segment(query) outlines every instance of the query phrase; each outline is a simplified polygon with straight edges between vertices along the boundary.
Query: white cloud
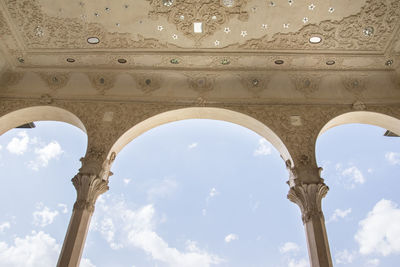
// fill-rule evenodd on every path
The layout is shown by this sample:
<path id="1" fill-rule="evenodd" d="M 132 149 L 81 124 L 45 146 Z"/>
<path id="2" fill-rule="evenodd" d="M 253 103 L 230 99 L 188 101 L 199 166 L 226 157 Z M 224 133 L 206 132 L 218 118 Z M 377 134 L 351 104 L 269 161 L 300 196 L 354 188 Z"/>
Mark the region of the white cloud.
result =
<path id="1" fill-rule="evenodd" d="M 394 165 L 400 165 L 400 153 L 392 152 L 387 152 L 385 155 L 386 160 L 391 164 Z"/>
<path id="2" fill-rule="evenodd" d="M 365 179 L 360 169 L 355 166 L 351 166 L 347 168 L 343 169 L 343 168 L 342 164 L 338 163 L 337 165 L 336 163 L 336 169 L 340 175 L 339 180 L 340 178 L 340 181 L 343 185 L 344 186 L 349 189 L 353 189 L 358 184 L 363 184 L 365 183 Z"/>
<path id="3" fill-rule="evenodd" d="M 363 184 L 365 181 L 365 179 L 362 173 L 356 166 L 352 166 L 342 171 L 342 175 L 343 175 L 349 178 L 355 183 Z"/>
<path id="4" fill-rule="evenodd" d="M 371 259 L 367 261 L 367 266 L 369 266 L 374 267 L 379 265 L 380 264 L 380 260 L 376 258 L 372 259 Z"/>
<path id="5" fill-rule="evenodd" d="M 198 143 L 196 142 L 193 143 L 188 146 L 188 149 L 193 149 L 197 147 L 198 145 Z"/>
<path id="6" fill-rule="evenodd" d="M 123 181 L 125 185 L 128 185 L 131 181 L 132 180 L 128 178 L 124 178 Z"/>
<path id="7" fill-rule="evenodd" d="M 37 148 L 35 149 L 35 153 L 37 156 L 35 160 L 29 162 L 28 165 L 32 170 L 38 171 L 40 167 L 46 167 L 51 159 L 56 158 L 58 158 L 63 152 L 60 145 L 57 141 L 53 141 L 48 144 L 42 148 Z"/>
<path id="8" fill-rule="evenodd" d="M 79 267 L 96 267 L 90 260 L 86 258 L 82 258 L 80 263 Z"/>
<path id="9" fill-rule="evenodd" d="M 362 255 L 376 253 L 386 256 L 395 253 L 400 253 L 400 210 L 394 202 L 387 200 L 381 199 L 368 214 L 366 218 L 359 223 L 360 228 L 358 230 L 355 236 L 355 240 L 359 243 L 359 250 Z"/>
<path id="10" fill-rule="evenodd" d="M 283 254 L 291 252 L 297 252 L 301 249 L 300 248 L 296 243 L 290 242 L 286 242 L 284 245 L 279 248 L 280 252 L 281 253 Z"/>
<path id="11" fill-rule="evenodd" d="M 169 196 L 173 194 L 178 187 L 178 184 L 176 180 L 170 178 L 166 178 L 154 185 L 149 189 L 147 191 L 147 199 L 150 201 L 154 201 L 155 199 L 164 198 Z"/>
<path id="12" fill-rule="evenodd" d="M 58 203 L 60 204 L 56 205 L 62 209 L 61 211 L 64 215 L 65 214 L 68 212 L 67 205 L 62 203 Z"/>
<path id="13" fill-rule="evenodd" d="M 112 218 L 108 217 L 109 218 L 104 218 L 100 223 L 100 232 L 109 244 L 112 249 L 116 250 L 122 248 L 123 246 L 122 244 L 115 242 L 115 233 L 116 231 Z"/>
<path id="14" fill-rule="evenodd" d="M 112 229 L 113 242 L 121 243 L 125 246 L 138 248 L 144 251 L 155 260 L 165 263 L 169 266 L 202 267 L 207 267 L 213 264 L 218 264 L 224 261 L 217 256 L 200 249 L 196 243 L 190 240 L 186 241 L 185 251 L 181 251 L 176 248 L 170 246 L 156 231 L 157 220 L 155 218 L 155 210 L 153 205 L 146 205 L 135 210 L 129 209 L 124 201 L 105 201 L 101 200 L 96 207 L 97 213 L 94 218 L 95 225 L 92 230 L 101 231 L 100 228 L 104 220 L 109 229 Z M 112 227 L 110 226 L 112 221 Z"/>
<path id="15" fill-rule="evenodd" d="M 60 247 L 56 242 L 56 240 L 49 235 L 41 231 L 37 232 L 33 231 L 32 233 L 24 238 L 20 238 L 18 237 L 14 239 L 14 245 L 9 245 L 4 242 L 0 242 L 0 266 L 5 267 L 51 267 L 55 266 L 59 255 Z"/>
<path id="16" fill-rule="evenodd" d="M 0 152 L 2 150 L 2 146 L 0 144 Z"/>
<path id="17" fill-rule="evenodd" d="M 7 148 L 8 151 L 13 154 L 20 155 L 24 154 L 27 150 L 29 141 L 29 137 L 27 133 L 24 131 L 17 133 L 17 136 L 19 137 L 13 137 L 11 141 L 8 143 Z"/>
<path id="18" fill-rule="evenodd" d="M 231 233 L 232 234 L 228 234 L 225 238 L 226 239 L 224 239 L 226 243 L 229 243 L 235 240 L 238 240 L 239 239 L 238 235 Z"/>
<path id="19" fill-rule="evenodd" d="M 336 264 L 348 264 L 352 263 L 355 257 L 356 253 L 357 252 L 350 252 L 347 250 L 342 250 L 344 251 L 340 251 L 335 254 L 335 258 Z"/>
<path id="20" fill-rule="evenodd" d="M 345 210 L 337 209 L 336 209 L 331 217 L 327 222 L 336 221 L 339 219 L 337 218 L 342 218 L 342 219 L 346 217 L 347 215 L 351 213 L 352 209 L 350 208 L 349 208 Z"/>
<path id="21" fill-rule="evenodd" d="M 207 210 L 206 209 L 202 209 L 202 215 L 205 216 L 207 215 Z"/>
<path id="22" fill-rule="evenodd" d="M 33 223 L 38 226 L 44 227 L 52 223 L 54 223 L 53 222 L 55 218 L 59 213 L 57 210 L 51 211 L 48 207 L 44 206 L 44 208 L 42 203 L 40 203 L 37 205 L 37 209 L 41 209 L 34 212 L 33 211 L 33 216 L 34 220 Z"/>
<path id="23" fill-rule="evenodd" d="M 309 265 L 307 260 L 305 259 L 301 259 L 297 261 L 294 259 L 290 259 L 288 263 L 288 267 L 308 267 Z"/>
<path id="24" fill-rule="evenodd" d="M 0 233 L 4 233 L 7 228 L 8 230 L 11 226 L 10 222 L 4 222 L 0 224 Z"/>
<path id="25" fill-rule="evenodd" d="M 217 191 L 217 189 L 213 187 L 214 188 L 211 188 L 206 198 L 207 205 L 210 200 L 211 199 L 219 195 L 220 193 L 221 192 Z"/>
<path id="26" fill-rule="evenodd" d="M 254 156 L 269 155 L 272 153 L 271 145 L 266 139 L 262 138 L 260 140 L 259 138 L 259 143 L 257 148 L 256 149 L 253 154 Z"/>

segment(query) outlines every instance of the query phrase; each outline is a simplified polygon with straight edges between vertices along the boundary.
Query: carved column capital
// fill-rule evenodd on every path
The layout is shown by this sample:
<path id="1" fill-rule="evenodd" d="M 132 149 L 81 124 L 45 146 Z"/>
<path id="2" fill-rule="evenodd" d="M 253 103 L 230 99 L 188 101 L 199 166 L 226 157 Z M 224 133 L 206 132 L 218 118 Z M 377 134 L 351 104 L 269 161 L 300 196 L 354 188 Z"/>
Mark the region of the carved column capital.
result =
<path id="1" fill-rule="evenodd" d="M 103 180 L 100 176 L 96 175 L 84 174 L 78 173 L 72 180 L 74 186 L 77 192 L 77 199 L 74 205 L 74 210 L 79 210 L 85 209 L 93 213 L 95 203 L 98 197 L 109 189 L 108 184 L 108 180 Z"/>
<path id="2" fill-rule="evenodd" d="M 291 187 L 287 196 L 289 200 L 295 203 L 300 207 L 302 214 L 302 219 L 304 224 L 314 217 L 323 217 L 323 213 L 321 207 L 321 201 L 326 195 L 329 189 L 323 182 L 316 184 L 299 184 Z"/>
<path id="3" fill-rule="evenodd" d="M 74 210 L 82 210 L 84 209 L 93 212 L 94 210 L 95 203 L 98 197 L 109 189 L 108 184 L 109 180 L 109 176 L 113 174 L 110 170 L 112 164 L 115 159 L 115 153 L 112 153 L 110 158 L 105 160 L 101 164 L 98 159 L 100 156 L 94 159 L 90 157 L 81 158 L 82 166 L 79 173 L 71 180 L 77 192 L 77 199 L 74 205 Z"/>

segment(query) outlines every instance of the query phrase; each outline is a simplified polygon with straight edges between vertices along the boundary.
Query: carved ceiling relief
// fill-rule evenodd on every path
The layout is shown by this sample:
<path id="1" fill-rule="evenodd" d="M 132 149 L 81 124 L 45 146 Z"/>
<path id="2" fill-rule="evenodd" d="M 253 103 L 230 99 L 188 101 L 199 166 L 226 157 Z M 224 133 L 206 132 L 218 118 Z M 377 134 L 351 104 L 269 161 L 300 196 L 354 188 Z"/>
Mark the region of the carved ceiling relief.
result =
<path id="1" fill-rule="evenodd" d="M 163 80 L 161 76 L 156 74 L 140 73 L 136 74 L 132 74 L 132 76 L 136 82 L 138 89 L 142 91 L 143 93 L 147 95 L 151 95 L 151 93 L 161 88 L 162 82 Z"/>
<path id="2" fill-rule="evenodd" d="M 186 74 L 187 78 L 187 81 L 189 85 L 189 88 L 197 92 L 200 97 L 206 97 L 210 91 L 214 90 L 215 80 L 216 75 L 214 74 L 201 74 L 197 75 L 191 74 Z"/>
<path id="3" fill-rule="evenodd" d="M 343 80 L 342 80 L 344 88 L 351 93 L 356 97 L 361 97 L 363 92 L 366 90 L 366 86 L 365 77 L 363 76 L 356 77 L 354 76 L 349 76 L 351 75 L 343 77 Z"/>
<path id="4" fill-rule="evenodd" d="M 52 92 L 56 92 L 57 90 L 62 88 L 66 86 L 70 78 L 70 73 L 39 73 L 39 75 L 42 79 L 48 86 L 50 88 Z"/>
<path id="5" fill-rule="evenodd" d="M 8 12 L 12 18 L 21 29 L 23 33 L 24 40 L 29 48 L 78 48 L 91 46 L 86 41 L 88 32 L 89 33 L 102 39 L 98 46 L 104 48 L 165 48 L 178 47 L 175 45 L 161 42 L 154 38 L 146 38 L 140 35 L 135 36 L 131 36 L 131 34 L 114 32 L 110 33 L 105 32 L 101 24 L 97 23 L 87 23 L 82 19 L 66 18 L 52 17 L 42 12 L 42 8 L 38 5 L 38 0 L 23 0 L 19 1 L 13 0 L 7 0 Z"/>
<path id="6" fill-rule="evenodd" d="M 318 74 L 308 74 L 310 75 L 304 74 L 291 74 L 290 77 L 295 86 L 295 89 L 307 97 L 319 90 L 319 86 L 322 78 L 322 75 Z"/>
<path id="7" fill-rule="evenodd" d="M 268 89 L 268 84 L 271 78 L 270 75 L 261 75 L 263 74 L 257 75 L 245 75 L 241 74 L 243 75 L 239 75 L 240 81 L 243 87 L 249 91 L 252 95 L 254 97 L 259 99 L 260 95 L 263 91 Z"/>
<path id="8" fill-rule="evenodd" d="M 309 24 L 303 27 L 300 31 L 293 33 L 276 33 L 270 41 L 267 35 L 262 38 L 249 40 L 243 44 L 237 44 L 230 46 L 231 48 L 254 49 L 263 50 L 280 48 L 281 49 L 325 49 L 356 50 L 360 49 L 367 50 L 383 50 L 393 32 L 394 28 L 400 17 L 400 2 L 397 0 L 368 0 L 366 4 L 358 14 L 347 17 L 340 21 L 324 21 L 317 25 L 313 24 Z M 312 36 L 316 35 L 323 37 L 322 42 L 316 45 L 306 41 Z"/>
<path id="9" fill-rule="evenodd" d="M 400 4 L 398 0 L 368 0 L 365 5 L 358 14 L 346 17 L 340 21 L 333 21 L 327 20 L 317 24 L 307 24 L 301 30 L 294 32 L 273 34 L 271 41 L 267 35 L 258 39 L 253 39 L 243 42 L 226 47 L 254 50 L 285 49 L 307 49 L 366 50 L 383 50 L 388 42 L 400 17 Z M 180 48 L 176 45 L 159 41 L 157 37 L 149 38 L 135 34 L 115 32 L 106 32 L 100 23 L 88 22 L 82 18 L 69 18 L 53 17 L 44 13 L 37 0 L 6 0 L 6 6 L 11 17 L 23 34 L 23 38 L 29 48 L 85 48 L 89 46 L 86 41 L 88 33 L 100 37 L 101 41 L 96 47 L 103 48 Z M 164 17 L 169 21 L 175 24 L 178 30 L 190 38 L 198 40 L 211 35 L 232 17 L 236 17 L 240 20 L 247 21 L 248 15 L 244 9 L 248 0 L 229 1 L 211 0 L 204 1 L 196 0 L 148 0 L 153 10 L 149 15 Z M 307 41 L 311 35 L 317 34 L 323 37 L 322 42 L 316 45 L 312 44 Z M 202 23 L 203 33 L 193 33 L 193 24 L 197 19 Z M 186 17 L 183 21 L 180 16 Z"/>
<path id="10" fill-rule="evenodd" d="M 109 73 L 88 73 L 88 76 L 90 81 L 92 85 L 98 92 L 98 93 L 103 95 L 114 86 L 116 79 L 115 74 Z"/>
<path id="11" fill-rule="evenodd" d="M 153 10 L 148 14 L 155 19 L 158 19 L 158 16 L 162 16 L 167 17 L 168 21 L 176 25 L 178 31 L 182 32 L 186 36 L 199 42 L 202 39 L 210 35 L 214 34 L 214 32 L 222 27 L 231 17 L 236 16 L 241 21 L 247 21 L 249 16 L 248 12 L 244 10 L 247 0 L 195 0 L 148 0 Z M 194 27 L 194 23 L 201 23 L 201 32 L 197 33 L 193 31 Z"/>

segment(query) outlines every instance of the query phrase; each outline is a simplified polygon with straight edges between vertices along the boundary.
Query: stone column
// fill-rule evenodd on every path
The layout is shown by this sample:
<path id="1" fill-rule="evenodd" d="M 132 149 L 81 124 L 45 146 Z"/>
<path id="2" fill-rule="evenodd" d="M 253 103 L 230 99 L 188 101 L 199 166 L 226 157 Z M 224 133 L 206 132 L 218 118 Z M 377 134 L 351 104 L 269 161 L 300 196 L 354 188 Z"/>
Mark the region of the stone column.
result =
<path id="1" fill-rule="evenodd" d="M 107 160 L 102 164 L 100 164 L 100 168 L 96 168 L 96 161 L 89 162 L 86 157 L 81 159 L 83 165 L 79 173 L 71 180 L 77 192 L 77 198 L 73 208 L 73 211 L 57 265 L 57 267 L 75 267 L 79 266 L 91 218 L 95 208 L 95 203 L 98 197 L 109 189 L 108 184 L 108 177 L 113 174 L 109 170 L 111 164 L 115 157 L 114 154 L 111 160 Z M 95 171 L 96 169 L 100 169 L 100 171 Z"/>
<path id="2" fill-rule="evenodd" d="M 289 200 L 295 203 L 300 207 L 302 215 L 302 219 L 305 229 L 308 247 L 309 258 L 311 267 L 333 267 L 329 246 L 327 234 L 325 226 L 325 221 L 321 206 L 321 201 L 326 195 L 329 189 L 324 183 L 322 178 L 318 178 L 318 182 L 312 183 L 305 183 L 301 180 L 311 180 L 309 179 L 303 179 L 297 175 L 306 173 L 311 174 L 317 169 L 318 177 L 323 168 L 311 168 L 307 171 L 302 170 L 297 172 L 295 168 L 290 168 L 291 178 L 289 181 L 290 189 L 287 196 Z"/>

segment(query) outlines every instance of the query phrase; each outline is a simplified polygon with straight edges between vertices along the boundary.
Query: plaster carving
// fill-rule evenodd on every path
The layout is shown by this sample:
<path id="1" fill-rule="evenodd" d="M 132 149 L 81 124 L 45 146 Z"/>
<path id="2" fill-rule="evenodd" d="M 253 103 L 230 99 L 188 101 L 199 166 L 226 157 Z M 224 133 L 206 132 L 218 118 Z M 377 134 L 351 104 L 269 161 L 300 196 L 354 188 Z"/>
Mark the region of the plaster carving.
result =
<path id="1" fill-rule="evenodd" d="M 105 94 L 107 90 L 111 89 L 114 85 L 116 78 L 114 74 L 110 73 L 88 73 L 88 76 L 90 80 L 92 85 L 99 93 L 100 94 L 104 95 Z"/>
<path id="2" fill-rule="evenodd" d="M 42 104 L 44 104 L 48 105 L 53 103 L 54 99 L 48 94 L 45 94 L 41 96 L 39 102 Z"/>
<path id="3" fill-rule="evenodd" d="M 52 91 L 55 91 L 62 88 L 66 86 L 69 80 L 70 76 L 70 74 L 68 73 L 39 73 L 39 75 L 46 83 Z"/>
<path id="4" fill-rule="evenodd" d="M 321 201 L 326 195 L 329 189 L 324 183 L 319 183 L 317 184 L 301 184 L 291 187 L 287 196 L 289 200 L 293 202 L 299 206 L 301 210 L 302 214 L 302 219 L 304 224 L 311 220 L 312 217 L 320 217 L 324 218 L 324 216 L 321 207 Z"/>
<path id="5" fill-rule="evenodd" d="M 7 24 L 3 14 L 4 13 L 0 12 L 0 35 L 4 36 L 5 35 L 10 35 L 11 33 L 11 32 Z"/>
<path id="6" fill-rule="evenodd" d="M 307 50 L 314 49 L 357 50 L 367 50 L 371 51 L 376 50 L 380 51 L 384 49 L 387 42 L 394 29 L 395 25 L 393 22 L 398 21 L 400 17 L 400 3 L 396 0 L 368 0 L 366 4 L 358 14 L 347 17 L 340 21 L 331 21 L 327 20 L 317 24 L 309 24 L 303 27 L 300 31 L 293 33 L 276 33 L 270 41 L 267 35 L 259 39 L 252 39 L 242 44 L 232 45 L 228 47 L 234 48 L 264 50 L 275 49 L 279 47 L 281 49 L 303 49 Z M 317 45 L 303 41 L 314 35 L 318 35 L 323 37 L 323 41 Z M 374 35 L 366 36 L 363 31 L 367 27 L 374 27 Z"/>
<path id="7" fill-rule="evenodd" d="M 210 65 L 213 67 L 225 68 L 230 65 L 234 65 L 237 66 L 238 64 L 239 57 L 237 56 L 228 56 L 230 57 L 224 56 L 215 56 L 217 57 L 212 57 L 212 61 Z"/>
<path id="8" fill-rule="evenodd" d="M 364 103 L 360 101 L 357 101 L 353 103 L 352 107 L 354 110 L 361 111 L 366 109 L 366 107 L 365 103 Z"/>
<path id="9" fill-rule="evenodd" d="M 148 0 L 153 10 L 149 14 L 149 16 L 157 20 L 160 15 L 166 17 L 169 22 L 175 24 L 177 29 L 186 36 L 197 41 L 211 35 L 230 19 L 233 16 L 237 16 L 240 21 L 247 21 L 249 16 L 248 12 L 243 10 L 248 0 L 239 0 L 233 1 L 231 6 L 225 6 L 221 0 L 181 0 L 169 1 L 170 4 L 164 4 L 164 2 L 160 0 Z M 202 33 L 194 33 L 193 28 L 193 23 L 200 22 L 202 23 Z"/>
<path id="10" fill-rule="evenodd" d="M 317 91 L 318 91 L 320 82 L 323 75 L 319 75 L 315 74 L 305 76 L 304 74 L 293 74 L 289 76 L 291 77 L 291 79 L 295 86 L 295 89 L 301 93 L 306 97 Z"/>
<path id="11" fill-rule="evenodd" d="M 264 90 L 268 89 L 267 85 L 268 85 L 270 78 L 270 76 L 263 75 L 259 74 L 261 75 L 239 75 L 241 84 L 256 98 L 260 97 L 260 95 Z"/>
<path id="12" fill-rule="evenodd" d="M 143 93 L 147 95 L 151 95 L 151 93 L 161 88 L 162 80 L 162 79 L 159 75 L 155 74 L 141 73 L 137 73 L 139 74 L 132 74 L 132 76 L 136 82 L 138 89 L 142 91 Z"/>
<path id="13" fill-rule="evenodd" d="M 215 79 L 215 75 L 211 74 L 200 75 L 186 74 L 188 78 L 189 87 L 193 90 L 197 92 L 200 96 L 205 96 L 208 92 L 213 90 L 214 89 Z"/>
<path id="14" fill-rule="evenodd" d="M 358 97 L 366 90 L 366 84 L 364 78 L 362 77 L 347 76 L 343 78 L 343 84 L 346 90 Z"/>
<path id="15" fill-rule="evenodd" d="M 177 48 L 176 45 L 161 42 L 154 38 L 146 38 L 142 35 L 132 36 L 130 34 L 114 32 L 110 33 L 104 32 L 102 25 L 98 23 L 87 23 L 80 19 L 53 17 L 49 16 L 43 12 L 37 0 L 27 0 L 21 1 L 7 0 L 6 3 L 11 18 L 17 22 L 23 32 L 24 40 L 30 48 L 69 48 L 88 47 L 87 38 L 87 32 L 100 38 L 99 47 L 116 48 Z M 36 28 L 39 26 L 44 34 L 37 34 Z"/>

